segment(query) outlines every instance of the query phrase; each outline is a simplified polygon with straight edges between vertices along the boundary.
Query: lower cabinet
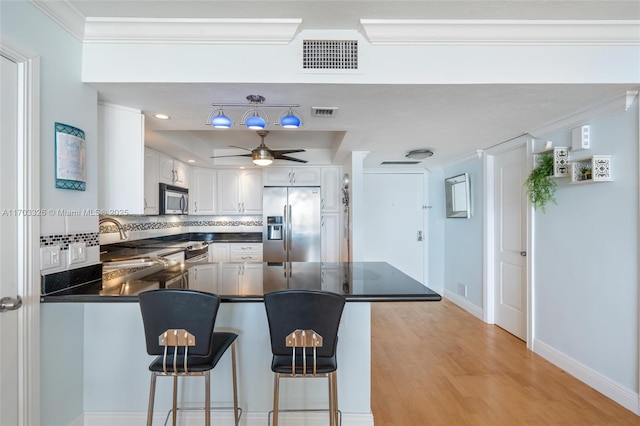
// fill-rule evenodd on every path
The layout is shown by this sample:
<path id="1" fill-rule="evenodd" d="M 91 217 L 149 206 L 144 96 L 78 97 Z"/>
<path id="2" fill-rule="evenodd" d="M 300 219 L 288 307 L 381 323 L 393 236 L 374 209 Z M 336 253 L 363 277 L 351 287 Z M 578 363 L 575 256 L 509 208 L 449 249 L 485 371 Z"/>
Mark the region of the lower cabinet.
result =
<path id="1" fill-rule="evenodd" d="M 218 285 L 218 290 L 221 295 L 261 295 L 263 287 L 263 267 L 262 263 L 230 263 L 220 265 Z"/>
<path id="2" fill-rule="evenodd" d="M 218 280 L 217 265 L 207 264 L 201 264 L 203 265 L 198 265 L 189 269 L 189 289 L 208 292 L 218 293 L 218 286 L 217 284 Z"/>
<path id="3" fill-rule="evenodd" d="M 321 260 L 324 262 L 340 262 L 340 243 L 341 239 L 340 224 L 340 213 L 323 213 L 321 223 Z"/>
<path id="4" fill-rule="evenodd" d="M 209 245 L 209 262 L 262 262 L 262 243 L 214 243 Z"/>

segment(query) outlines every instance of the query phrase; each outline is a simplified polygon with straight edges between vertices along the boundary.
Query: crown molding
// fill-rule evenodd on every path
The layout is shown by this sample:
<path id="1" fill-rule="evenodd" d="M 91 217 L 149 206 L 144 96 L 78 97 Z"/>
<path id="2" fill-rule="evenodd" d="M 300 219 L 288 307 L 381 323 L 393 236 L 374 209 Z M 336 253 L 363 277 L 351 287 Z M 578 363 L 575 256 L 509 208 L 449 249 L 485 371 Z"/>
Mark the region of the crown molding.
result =
<path id="1" fill-rule="evenodd" d="M 173 43 L 206 44 L 288 44 L 294 38 L 302 21 L 301 19 L 184 19 L 126 18 L 87 18 L 85 28 L 84 39 L 85 43 Z"/>
<path id="2" fill-rule="evenodd" d="M 360 28 L 367 39 L 374 45 L 640 45 L 640 20 L 408 20 L 386 19 L 360 19 Z"/>
<path id="3" fill-rule="evenodd" d="M 455 158 L 441 166 L 444 167 L 451 167 L 451 166 L 471 161 L 482 159 L 485 150 L 480 149 Z"/>
<path id="4" fill-rule="evenodd" d="M 537 128 L 528 131 L 529 134 L 537 138 L 542 138 L 552 134 L 562 132 L 608 116 L 623 112 L 629 109 L 638 93 L 638 91 L 625 91 L 619 95 L 593 107 L 585 109 L 559 119 Z"/>
<path id="5" fill-rule="evenodd" d="M 67 31 L 78 40 L 82 41 L 84 36 L 85 20 L 85 16 L 80 12 L 68 1 L 32 0 L 28 0 L 31 4 Z"/>

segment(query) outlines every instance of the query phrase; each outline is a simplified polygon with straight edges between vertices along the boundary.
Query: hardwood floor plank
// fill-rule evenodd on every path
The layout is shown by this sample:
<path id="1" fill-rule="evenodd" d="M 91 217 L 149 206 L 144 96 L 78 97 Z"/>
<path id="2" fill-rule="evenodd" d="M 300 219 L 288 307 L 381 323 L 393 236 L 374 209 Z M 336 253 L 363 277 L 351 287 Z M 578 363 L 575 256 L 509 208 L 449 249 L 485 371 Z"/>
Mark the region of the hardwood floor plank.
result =
<path id="1" fill-rule="evenodd" d="M 372 407 L 375 426 L 457 425 L 640 425 L 640 417 L 629 411 L 527 349 L 524 342 L 496 326 L 486 324 L 449 301 L 435 303 L 413 302 L 372 303 Z"/>

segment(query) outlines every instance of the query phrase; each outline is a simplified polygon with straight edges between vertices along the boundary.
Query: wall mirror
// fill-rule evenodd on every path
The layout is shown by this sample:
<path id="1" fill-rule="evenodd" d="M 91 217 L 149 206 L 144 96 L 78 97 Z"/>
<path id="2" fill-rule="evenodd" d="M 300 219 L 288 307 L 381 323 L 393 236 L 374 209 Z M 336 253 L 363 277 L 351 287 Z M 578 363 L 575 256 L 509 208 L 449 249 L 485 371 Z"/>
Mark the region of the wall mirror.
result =
<path id="1" fill-rule="evenodd" d="M 471 218 L 471 213 L 469 177 L 467 173 L 462 174 L 445 179 L 446 212 L 446 218 Z"/>

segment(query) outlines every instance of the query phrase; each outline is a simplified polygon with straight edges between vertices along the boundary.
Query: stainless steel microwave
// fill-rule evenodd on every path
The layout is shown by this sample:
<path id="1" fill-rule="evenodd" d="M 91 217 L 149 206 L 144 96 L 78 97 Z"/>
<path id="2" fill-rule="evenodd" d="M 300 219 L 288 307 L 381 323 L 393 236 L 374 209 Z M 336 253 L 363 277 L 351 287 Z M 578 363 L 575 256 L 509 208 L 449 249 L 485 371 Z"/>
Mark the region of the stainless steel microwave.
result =
<path id="1" fill-rule="evenodd" d="M 164 215 L 173 214 L 188 214 L 188 189 L 169 185 L 160 182 L 159 187 L 159 206 L 160 214 Z"/>

